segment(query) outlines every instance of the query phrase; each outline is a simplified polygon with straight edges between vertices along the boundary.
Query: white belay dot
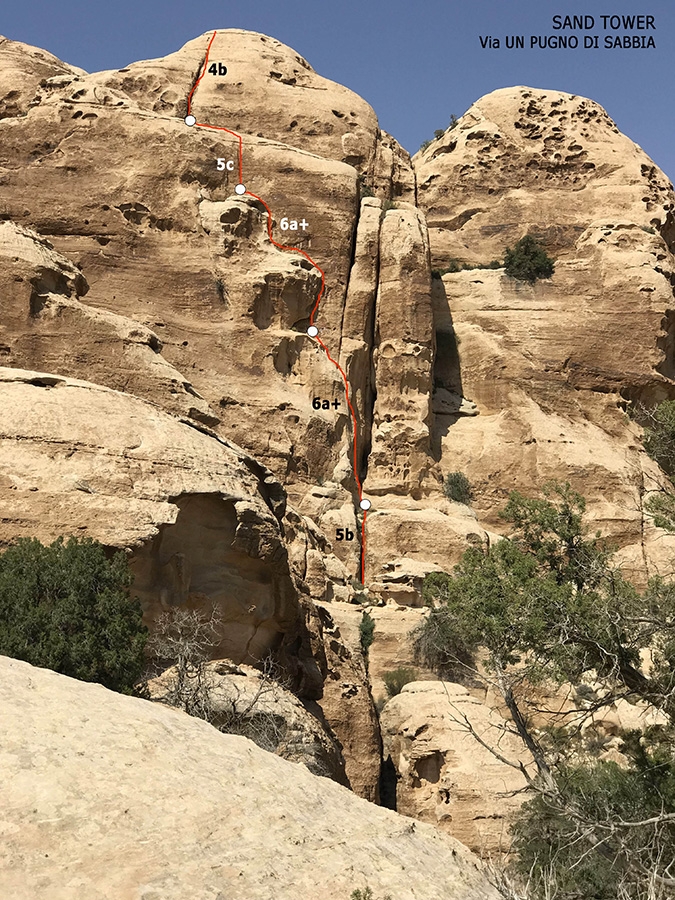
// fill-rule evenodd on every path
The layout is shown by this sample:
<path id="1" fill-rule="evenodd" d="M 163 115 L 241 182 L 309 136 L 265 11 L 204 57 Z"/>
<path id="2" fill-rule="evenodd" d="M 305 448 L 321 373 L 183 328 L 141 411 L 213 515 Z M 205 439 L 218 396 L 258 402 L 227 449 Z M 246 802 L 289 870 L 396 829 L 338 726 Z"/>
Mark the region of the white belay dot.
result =
<path id="1" fill-rule="evenodd" d="M 190 114 L 186 116 L 184 121 L 187 126 L 194 126 L 196 123 L 196 118 L 194 115 Z"/>
<path id="2" fill-rule="evenodd" d="M 236 194 L 242 195 L 246 193 L 246 188 L 244 184 L 240 183 L 236 185 L 234 189 Z"/>
<path id="3" fill-rule="evenodd" d="M 318 334 L 318 328 L 314 325 L 310 325 L 307 329 L 307 334 L 311 337 L 316 337 Z"/>
<path id="4" fill-rule="evenodd" d="M 370 509 L 372 504 L 370 500 L 365 498 L 360 501 L 359 505 L 362 510 L 366 511 Z"/>

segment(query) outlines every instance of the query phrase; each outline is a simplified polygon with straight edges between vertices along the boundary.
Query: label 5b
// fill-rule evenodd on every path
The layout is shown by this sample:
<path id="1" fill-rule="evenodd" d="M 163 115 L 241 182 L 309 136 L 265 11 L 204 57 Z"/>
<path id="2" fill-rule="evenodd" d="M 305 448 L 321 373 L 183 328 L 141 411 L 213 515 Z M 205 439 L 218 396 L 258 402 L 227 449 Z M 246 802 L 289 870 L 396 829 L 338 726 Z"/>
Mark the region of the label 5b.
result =
<path id="1" fill-rule="evenodd" d="M 351 529 L 347 528 L 336 528 L 336 541 L 354 541 L 354 533 Z"/>

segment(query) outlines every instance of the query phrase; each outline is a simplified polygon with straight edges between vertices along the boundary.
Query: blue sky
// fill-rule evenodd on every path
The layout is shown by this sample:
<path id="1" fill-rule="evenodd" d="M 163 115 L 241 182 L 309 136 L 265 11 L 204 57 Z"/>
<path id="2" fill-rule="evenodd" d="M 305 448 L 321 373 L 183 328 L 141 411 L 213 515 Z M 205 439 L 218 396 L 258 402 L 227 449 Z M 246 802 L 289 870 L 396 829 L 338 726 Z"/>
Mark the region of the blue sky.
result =
<path id="1" fill-rule="evenodd" d="M 0 8 L 0 34 L 48 49 L 63 59 L 91 71 L 121 67 L 135 60 L 168 54 L 204 31 L 215 28 L 239 27 L 267 33 L 292 46 L 321 74 L 347 85 L 375 106 L 382 126 L 412 152 L 438 128 L 445 128 L 451 114 L 460 115 L 479 96 L 497 88 L 517 84 L 568 91 L 590 97 L 602 104 L 620 127 L 675 179 L 675 136 L 672 87 L 675 52 L 675 1 L 587 0 L 416 0 L 333 0 L 192 0 L 188 4 L 164 0 L 51 0 L 47 2 L 6 2 Z M 523 35 L 528 45 L 530 35 L 575 34 L 583 36 L 584 32 L 553 31 L 553 15 L 593 15 L 597 24 L 587 33 L 605 39 L 600 15 L 653 14 L 657 30 L 633 33 L 654 35 L 656 50 L 504 49 L 504 35 Z M 481 49 L 479 35 L 499 36 L 503 46 L 498 50 Z"/>

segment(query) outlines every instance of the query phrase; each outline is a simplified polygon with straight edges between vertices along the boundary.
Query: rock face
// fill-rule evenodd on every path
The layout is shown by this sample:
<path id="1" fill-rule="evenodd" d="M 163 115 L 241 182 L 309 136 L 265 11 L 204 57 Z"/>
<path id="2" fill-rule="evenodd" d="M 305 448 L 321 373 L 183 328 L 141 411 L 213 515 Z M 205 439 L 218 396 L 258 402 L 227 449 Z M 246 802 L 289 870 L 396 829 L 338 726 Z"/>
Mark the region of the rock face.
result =
<path id="1" fill-rule="evenodd" d="M 457 842 L 432 828 L 370 805 L 329 780 L 311 775 L 306 769 L 262 751 L 245 738 L 221 734 L 206 723 L 159 705 L 119 695 L 13 660 L 1 659 L 0 691 L 3 719 L 0 751 L 4 776 L 2 781 L 3 839 L 0 851 L 0 893 L 22 900 L 137 900 L 229 897 L 233 900 L 296 900 L 299 894 L 343 900 L 354 890 L 369 887 L 377 898 L 388 893 L 403 900 L 496 900 L 497 894 L 486 881 L 475 858 Z"/>
<path id="2" fill-rule="evenodd" d="M 19 66 L 27 73 L 17 111 L 0 120 L 0 200 L 9 222 L 4 224 L 7 311 L 2 323 L 3 361 L 8 365 L 89 380 L 136 395 L 207 426 L 252 454 L 285 485 L 301 539 L 293 559 L 316 600 L 350 599 L 350 576 L 360 575 L 360 513 L 352 463 L 352 435 L 341 375 L 305 331 L 325 273 L 325 291 L 316 316 L 322 339 L 346 372 L 358 422 L 357 471 L 374 503 L 368 526 L 366 581 L 381 588 L 394 560 L 447 568 L 459 558 L 470 534 L 484 541 L 510 488 L 532 491 L 547 477 L 568 479 L 588 493 L 592 516 L 615 536 L 638 581 L 653 571 L 673 540 L 654 533 L 641 511 L 644 492 L 664 485 L 619 406 L 629 400 L 672 396 L 675 361 L 668 310 L 672 304 L 673 192 L 663 175 L 591 100 L 518 87 L 495 92 L 477 102 L 454 128 L 410 161 L 360 97 L 318 75 L 304 59 L 272 38 L 234 29 L 205 34 L 163 59 L 135 63 L 124 70 L 87 75 L 22 44 L 0 43 L 8 80 Z M 516 283 L 499 271 L 475 270 L 430 280 L 430 264 L 443 267 L 452 258 L 486 264 L 527 231 L 533 231 L 558 260 L 555 277 L 533 287 Z M 452 470 L 466 471 L 475 488 L 477 520 L 442 498 L 441 478 Z M 205 74 L 192 94 L 192 109 L 206 128 L 186 128 L 183 117 L 210 44 L 209 60 L 227 63 L 227 77 Z M 250 194 L 237 195 L 239 140 L 242 135 L 242 176 L 249 191 L 269 203 L 274 241 L 306 251 L 317 265 L 270 242 L 266 208 Z M 53 281 L 39 275 L 67 266 L 71 273 Z M 282 231 L 283 219 L 309 224 Z M 354 534 L 352 542 L 338 540 L 339 528 Z"/>
<path id="3" fill-rule="evenodd" d="M 0 38 L 0 391 L 4 401 L 0 456 L 0 542 L 26 535 L 90 534 L 113 547 L 128 547 L 149 623 L 168 605 L 221 609 L 226 626 L 217 652 L 240 663 L 274 651 L 303 698 L 317 700 L 343 749 L 349 782 L 363 797 L 378 798 L 380 734 L 358 638 L 359 608 L 341 609 L 356 595 L 418 608 L 423 575 L 455 564 L 469 543 L 486 545 L 504 530 L 497 513 L 514 487 L 533 495 L 547 479 L 567 480 L 587 496 L 592 524 L 612 537 L 633 580 L 640 585 L 674 555 L 675 539 L 655 529 L 644 512 L 644 495 L 670 484 L 641 448 L 639 428 L 625 415 L 627 404 L 675 397 L 674 193 L 666 178 L 593 101 L 554 92 L 512 87 L 486 96 L 413 160 L 379 125 L 371 107 L 351 91 L 321 77 L 293 50 L 266 36 L 235 29 L 204 33 L 164 59 L 139 62 L 116 72 L 86 74 L 34 48 Z M 454 261 L 485 266 L 528 231 L 557 259 L 554 278 L 528 286 L 487 267 L 431 277 Z M 391 633 L 373 653 L 372 674 L 380 691 L 384 666 L 403 658 L 405 640 L 391 621 Z M 465 472 L 475 491 L 472 508 L 446 499 L 441 484 L 449 472 Z M 365 589 L 361 582 L 360 481 L 373 503 L 366 527 Z M 342 376 L 332 361 L 344 369 L 358 426 L 356 449 Z M 306 332 L 313 313 L 329 356 Z M 228 66 L 226 77 L 203 71 L 208 48 L 210 62 Z M 188 97 L 201 127 L 187 127 Z"/>
<path id="4" fill-rule="evenodd" d="M 457 124 L 415 157 L 419 202 L 428 219 L 434 264 L 444 266 L 452 258 L 471 263 L 484 263 L 503 256 L 504 246 L 512 246 L 525 232 L 537 233 L 555 255 L 573 250 L 592 221 L 616 223 L 625 220 L 667 231 L 667 242 L 674 209 L 673 189 L 666 177 L 627 136 L 623 136 L 603 108 L 591 100 L 557 91 L 515 87 L 497 90 L 479 99 L 461 118 Z"/>
<path id="5" fill-rule="evenodd" d="M 24 115 L 28 110 L 38 91 L 41 82 L 48 81 L 57 82 L 61 79 L 66 82 L 77 76 L 85 74 L 81 69 L 68 65 L 46 51 L 0 36 L 0 118 Z"/>
<path id="6" fill-rule="evenodd" d="M 318 604 L 325 650 L 327 671 L 322 698 L 318 702 L 327 722 L 340 743 L 345 761 L 345 770 L 352 789 L 357 795 L 373 802 L 380 802 L 381 746 L 379 723 L 372 695 L 366 661 L 361 649 L 359 631 L 363 610 L 352 604 L 333 602 L 329 604 Z"/>
<path id="7" fill-rule="evenodd" d="M 3 221 L 0 225 L 0 282 L 3 300 L 3 314 L 0 331 L 2 361 L 8 364 L 21 363 L 41 371 L 58 372 L 98 383 L 139 396 L 164 398 L 161 405 L 172 412 L 209 424 L 218 422 L 208 405 L 178 371 L 166 361 L 161 352 L 163 344 L 157 334 L 137 321 L 86 304 L 82 299 L 90 288 L 81 271 L 67 258 L 57 253 L 50 242 L 28 229 Z"/>
<path id="8" fill-rule="evenodd" d="M 403 493 L 415 497 L 420 495 L 420 486 L 430 466 L 430 434 L 433 346 L 433 326 L 430 290 L 429 245 L 426 225 L 416 208 L 396 208 L 388 211 L 383 219 L 380 236 L 379 280 L 376 304 L 374 357 L 376 363 L 374 423 L 370 461 L 375 469 L 366 482 L 368 492 L 379 494 Z"/>
<path id="9" fill-rule="evenodd" d="M 525 779 L 519 771 L 500 761 L 479 743 L 466 727 L 467 721 L 478 735 L 516 765 L 527 760 L 519 739 L 504 731 L 505 721 L 459 684 L 421 681 L 405 685 L 400 693 L 387 702 L 381 714 L 385 758 L 390 758 L 397 773 L 397 811 L 435 824 L 481 854 L 490 855 L 508 850 L 510 818 L 522 804 L 522 796 L 504 796 L 525 786 Z"/>
<path id="10" fill-rule="evenodd" d="M 144 401 L 100 386 L 48 374 L 0 368 L 3 432 L 0 442 L 0 541 L 4 544 L 21 535 L 50 541 L 62 534 L 92 537 L 111 547 L 128 548 L 135 577 L 134 590 L 141 599 L 149 623 L 161 611 L 177 605 L 217 610 L 222 620 L 222 641 L 213 654 L 242 660 L 257 660 L 273 649 L 280 652 L 292 669 L 298 688 L 308 696 L 320 697 L 322 677 L 314 655 L 290 565 L 278 506 L 269 498 L 274 489 L 256 464 L 239 449 L 182 422 Z"/>
<path id="11" fill-rule="evenodd" d="M 375 623 L 372 643 L 368 652 L 368 672 L 372 693 L 378 705 L 382 705 L 388 698 L 384 680 L 384 676 L 398 669 L 409 669 L 416 673 L 416 680 L 433 680 L 435 676 L 429 672 L 415 659 L 413 643 L 413 632 L 421 623 L 425 615 L 425 609 L 407 607 L 388 602 L 387 605 L 369 608 L 369 612 Z"/>
<path id="12" fill-rule="evenodd" d="M 643 515 L 643 494 L 665 486 L 662 476 L 640 448 L 639 432 L 622 411 L 626 401 L 654 402 L 674 396 L 671 308 L 673 299 L 672 221 L 675 202 L 672 186 L 640 148 L 622 134 L 597 103 L 558 92 L 509 87 L 482 98 L 444 136 L 415 157 L 419 202 L 429 221 L 432 262 L 441 269 L 454 259 L 475 265 L 488 263 L 527 232 L 534 234 L 557 261 L 554 277 L 531 286 L 506 277 L 502 271 L 474 269 L 433 280 L 437 351 L 434 378 L 437 391 L 471 398 L 481 415 L 469 418 L 438 407 L 435 423 L 435 444 L 444 471 L 465 471 L 476 490 L 479 521 L 487 527 L 498 525 L 494 514 L 513 487 L 529 493 L 547 479 L 569 480 L 588 497 L 591 516 L 603 531 L 612 533 L 636 581 L 641 581 L 672 553 L 672 540 L 656 534 Z"/>

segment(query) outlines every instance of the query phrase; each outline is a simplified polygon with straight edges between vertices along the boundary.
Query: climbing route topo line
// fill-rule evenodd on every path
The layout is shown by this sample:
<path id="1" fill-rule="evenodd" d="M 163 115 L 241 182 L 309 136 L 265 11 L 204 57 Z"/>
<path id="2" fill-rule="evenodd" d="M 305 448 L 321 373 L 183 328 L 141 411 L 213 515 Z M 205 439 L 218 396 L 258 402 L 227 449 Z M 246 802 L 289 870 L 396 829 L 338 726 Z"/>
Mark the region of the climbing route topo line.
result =
<path id="1" fill-rule="evenodd" d="M 346 398 L 352 429 L 352 438 L 353 472 L 358 494 L 359 507 L 362 512 L 360 562 L 360 570 L 361 584 L 365 583 L 366 525 L 367 515 L 371 505 L 370 501 L 363 497 L 363 488 L 358 473 L 358 428 L 356 414 L 351 401 L 348 378 L 340 364 L 332 357 L 328 348 L 318 335 L 318 328 L 314 323 L 326 286 L 325 272 L 303 248 L 278 243 L 273 236 L 273 217 L 269 205 L 260 197 L 245 188 L 243 169 L 243 138 L 240 134 L 222 126 L 199 122 L 191 110 L 194 96 L 208 69 L 210 53 L 217 34 L 216 29 L 209 40 L 201 72 L 191 88 L 187 100 L 187 111 L 185 122 L 187 126 L 227 133 L 238 141 L 238 170 L 239 182 L 235 187 L 235 193 L 241 196 L 248 196 L 263 205 L 267 215 L 267 231 L 270 242 L 279 250 L 301 254 L 321 275 L 321 284 L 315 303 L 311 311 L 309 321 L 308 336 L 314 339 L 324 352 L 327 358 L 338 371 L 344 384 Z"/>

